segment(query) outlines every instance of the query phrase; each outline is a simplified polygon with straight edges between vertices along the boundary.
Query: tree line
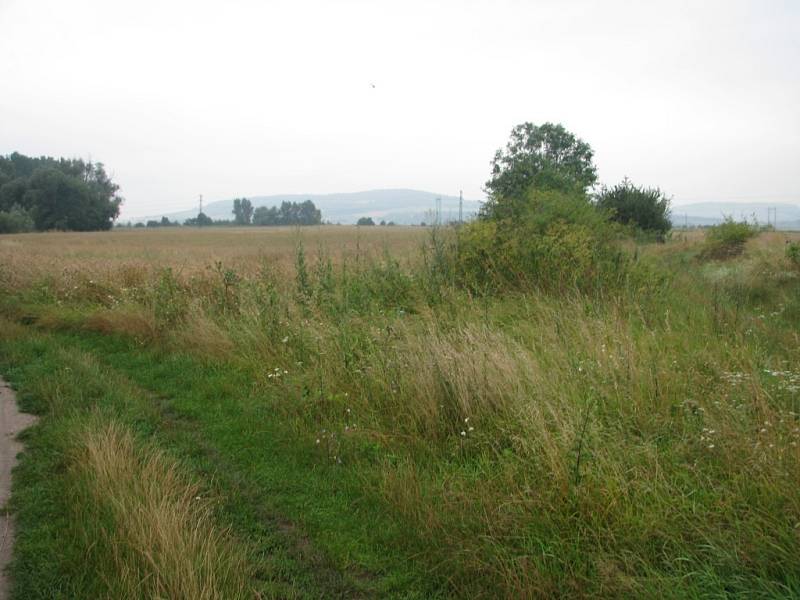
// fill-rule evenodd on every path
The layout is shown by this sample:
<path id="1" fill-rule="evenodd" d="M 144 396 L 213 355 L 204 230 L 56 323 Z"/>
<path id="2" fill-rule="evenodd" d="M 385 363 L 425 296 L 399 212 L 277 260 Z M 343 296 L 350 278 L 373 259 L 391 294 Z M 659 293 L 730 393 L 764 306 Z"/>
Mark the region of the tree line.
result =
<path id="1" fill-rule="evenodd" d="M 215 220 L 200 211 L 197 216 L 184 220 L 183 226 L 201 227 L 206 226 L 297 226 L 318 225 L 322 223 L 322 217 L 321 212 L 310 199 L 302 202 L 289 202 L 285 201 L 279 206 L 254 208 L 250 200 L 246 198 L 235 198 L 233 202 L 233 219 L 219 219 Z M 171 221 L 165 216 L 158 221 L 154 220 L 132 224 L 121 225 L 125 227 L 147 228 L 162 227 L 173 227 L 182 225 L 177 221 Z"/>
<path id="2" fill-rule="evenodd" d="M 89 231 L 110 229 L 119 212 L 122 199 L 117 193 L 119 188 L 107 174 L 103 164 L 79 159 L 54 158 L 45 156 L 31 157 L 16 152 L 0 157 L 0 233 L 55 230 Z"/>

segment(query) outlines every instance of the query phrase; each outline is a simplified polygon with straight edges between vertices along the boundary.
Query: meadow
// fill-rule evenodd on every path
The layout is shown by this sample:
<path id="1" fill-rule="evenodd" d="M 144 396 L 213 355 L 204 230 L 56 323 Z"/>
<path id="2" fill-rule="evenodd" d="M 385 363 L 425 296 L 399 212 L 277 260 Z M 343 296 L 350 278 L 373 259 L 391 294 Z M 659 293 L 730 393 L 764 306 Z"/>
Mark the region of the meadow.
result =
<path id="1" fill-rule="evenodd" d="M 536 286 L 481 291 L 463 283 L 450 261 L 464 251 L 453 229 L 324 226 L 303 228 L 219 228 L 1 235 L 0 244 L 0 373 L 17 388 L 22 406 L 42 418 L 25 436 L 28 448 L 16 473 L 11 504 L 19 529 L 12 570 L 16 598 L 451 598 L 623 597 L 628 598 L 800 597 L 800 264 L 785 250 L 800 234 L 767 231 L 746 240 L 737 256 L 713 256 L 703 231 L 673 232 L 665 244 L 632 239 L 618 241 L 632 272 L 613 287 Z"/>

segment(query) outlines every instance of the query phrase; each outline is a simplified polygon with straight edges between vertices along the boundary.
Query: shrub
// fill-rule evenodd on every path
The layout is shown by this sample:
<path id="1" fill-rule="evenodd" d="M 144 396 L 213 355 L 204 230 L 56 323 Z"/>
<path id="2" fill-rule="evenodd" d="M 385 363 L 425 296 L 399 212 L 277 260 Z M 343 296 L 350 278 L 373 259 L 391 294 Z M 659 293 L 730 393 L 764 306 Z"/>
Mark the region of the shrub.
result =
<path id="1" fill-rule="evenodd" d="M 598 211 L 581 194 L 566 194 L 562 192 L 532 190 L 524 207 L 513 219 L 484 219 L 464 226 L 458 233 L 457 276 L 462 284 L 475 291 L 486 291 L 497 287 L 516 288 L 531 286 L 551 290 L 579 289 L 587 290 L 614 283 L 624 273 L 627 260 L 613 241 L 617 238 L 617 231 L 602 211 Z"/>
<path id="2" fill-rule="evenodd" d="M 726 217 L 723 223 L 709 228 L 707 232 L 704 246 L 699 257 L 706 259 L 726 259 L 741 255 L 747 240 L 757 235 L 758 229 L 756 225 L 752 225 L 746 222 L 736 222 L 730 217 Z"/>
<path id="3" fill-rule="evenodd" d="M 20 233 L 33 231 L 34 227 L 34 222 L 29 213 L 17 205 L 6 211 L 0 211 L 0 234 L 7 233 Z"/>
<path id="4" fill-rule="evenodd" d="M 669 217 L 669 206 L 670 200 L 657 188 L 646 188 L 634 185 L 631 181 L 625 178 L 622 182 L 611 188 L 603 188 L 597 198 L 597 204 L 598 208 L 609 211 L 611 219 L 620 223 L 634 226 L 644 231 L 665 234 L 671 229 L 671 223 Z"/>
<path id="5" fill-rule="evenodd" d="M 785 253 L 787 258 L 792 265 L 800 269 L 800 243 L 796 242 L 791 242 L 787 244 Z"/>

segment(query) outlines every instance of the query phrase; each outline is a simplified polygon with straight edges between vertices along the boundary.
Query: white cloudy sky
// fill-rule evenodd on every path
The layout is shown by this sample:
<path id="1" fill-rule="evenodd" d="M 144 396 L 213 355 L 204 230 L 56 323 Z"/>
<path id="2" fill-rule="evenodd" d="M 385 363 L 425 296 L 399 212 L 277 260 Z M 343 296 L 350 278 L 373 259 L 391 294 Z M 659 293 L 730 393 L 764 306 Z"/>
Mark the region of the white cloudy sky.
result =
<path id="1" fill-rule="evenodd" d="M 193 207 L 200 192 L 209 200 L 245 195 L 351 191 L 390 187 L 407 187 L 480 199 L 492 154 L 517 122 L 560 122 L 594 147 L 601 182 L 612 183 L 627 175 L 640 183 L 662 186 L 678 204 L 702 200 L 800 201 L 800 4 L 797 0 L 613 1 L 237 1 L 0 0 L 0 152 L 88 157 L 105 162 L 126 196 L 125 217 Z"/>

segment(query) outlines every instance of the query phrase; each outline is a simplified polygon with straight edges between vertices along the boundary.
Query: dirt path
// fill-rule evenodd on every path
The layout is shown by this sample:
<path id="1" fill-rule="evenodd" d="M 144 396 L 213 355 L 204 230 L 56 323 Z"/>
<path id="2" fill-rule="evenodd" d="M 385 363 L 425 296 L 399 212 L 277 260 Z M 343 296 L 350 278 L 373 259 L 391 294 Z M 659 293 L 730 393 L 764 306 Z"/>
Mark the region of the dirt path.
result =
<path id="1" fill-rule="evenodd" d="M 11 472 L 16 462 L 17 455 L 22 449 L 22 444 L 15 438 L 18 433 L 32 424 L 36 420 L 34 416 L 22 413 L 18 410 L 15 394 L 11 388 L 0 377 L 0 509 L 4 508 L 10 496 L 11 486 Z M 9 583 L 5 574 L 5 569 L 11 558 L 14 536 L 14 525 L 12 515 L 4 512 L 0 517 L 0 600 L 7 600 L 9 590 Z"/>

